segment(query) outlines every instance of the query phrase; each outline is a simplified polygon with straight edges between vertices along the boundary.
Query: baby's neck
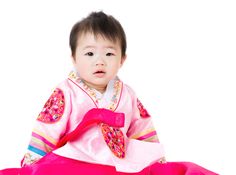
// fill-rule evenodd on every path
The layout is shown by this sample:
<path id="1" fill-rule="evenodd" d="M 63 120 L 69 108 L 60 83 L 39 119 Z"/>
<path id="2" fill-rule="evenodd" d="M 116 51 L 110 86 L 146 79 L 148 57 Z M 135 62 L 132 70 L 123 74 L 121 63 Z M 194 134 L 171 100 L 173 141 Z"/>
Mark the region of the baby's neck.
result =
<path id="1" fill-rule="evenodd" d="M 94 89 L 102 94 L 106 91 L 107 85 L 103 86 L 96 86 L 92 84 L 91 84 L 88 82 L 84 81 L 85 84 L 90 88 Z"/>
<path id="2" fill-rule="evenodd" d="M 102 94 L 105 94 L 103 93 L 107 90 L 106 89 L 107 86 L 103 88 L 93 88 Z"/>

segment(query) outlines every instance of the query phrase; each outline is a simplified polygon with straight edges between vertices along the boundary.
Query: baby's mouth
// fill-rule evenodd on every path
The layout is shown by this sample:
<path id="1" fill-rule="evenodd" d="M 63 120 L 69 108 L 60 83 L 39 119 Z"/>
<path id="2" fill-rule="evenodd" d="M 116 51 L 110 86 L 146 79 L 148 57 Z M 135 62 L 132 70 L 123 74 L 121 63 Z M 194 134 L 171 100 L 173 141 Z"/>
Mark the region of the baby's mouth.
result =
<path id="1" fill-rule="evenodd" d="M 94 72 L 94 75 L 98 77 L 103 77 L 104 76 L 106 72 L 101 70 Z"/>
<path id="2" fill-rule="evenodd" d="M 103 71 L 97 71 L 93 74 L 106 73 Z"/>

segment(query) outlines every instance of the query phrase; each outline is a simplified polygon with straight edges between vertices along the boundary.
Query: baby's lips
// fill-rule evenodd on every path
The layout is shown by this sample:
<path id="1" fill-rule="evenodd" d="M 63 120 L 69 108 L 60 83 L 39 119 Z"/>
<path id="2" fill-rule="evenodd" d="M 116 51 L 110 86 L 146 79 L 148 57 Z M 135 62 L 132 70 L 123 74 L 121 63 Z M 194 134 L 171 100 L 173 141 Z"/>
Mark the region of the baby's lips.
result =
<path id="1" fill-rule="evenodd" d="M 102 70 L 98 70 L 94 72 L 94 74 L 99 73 L 104 73 L 106 72 Z"/>

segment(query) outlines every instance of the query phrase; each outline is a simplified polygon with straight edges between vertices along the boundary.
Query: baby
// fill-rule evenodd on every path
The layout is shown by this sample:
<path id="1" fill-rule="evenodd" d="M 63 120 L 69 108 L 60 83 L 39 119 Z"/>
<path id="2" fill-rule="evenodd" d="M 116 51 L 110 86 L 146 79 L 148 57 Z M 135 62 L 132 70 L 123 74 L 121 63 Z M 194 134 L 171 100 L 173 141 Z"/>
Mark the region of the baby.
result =
<path id="1" fill-rule="evenodd" d="M 166 162 L 164 156 L 164 150 L 158 139 L 151 117 L 132 89 L 118 78 L 117 73 L 124 63 L 126 59 L 126 38 L 125 33 L 120 23 L 114 18 L 102 12 L 93 12 L 87 17 L 75 24 L 72 29 L 70 35 L 70 43 L 72 59 L 74 69 L 65 80 L 57 86 L 45 104 L 37 118 L 27 152 L 22 161 L 22 168 L 0 170 L 0 174 L 44 175 L 67 174 L 71 175 L 80 174 L 92 175 L 119 174 L 135 174 L 139 175 L 158 174 L 170 174 L 175 175 L 196 173 L 201 174 L 215 174 L 195 164 L 188 162 Z"/>

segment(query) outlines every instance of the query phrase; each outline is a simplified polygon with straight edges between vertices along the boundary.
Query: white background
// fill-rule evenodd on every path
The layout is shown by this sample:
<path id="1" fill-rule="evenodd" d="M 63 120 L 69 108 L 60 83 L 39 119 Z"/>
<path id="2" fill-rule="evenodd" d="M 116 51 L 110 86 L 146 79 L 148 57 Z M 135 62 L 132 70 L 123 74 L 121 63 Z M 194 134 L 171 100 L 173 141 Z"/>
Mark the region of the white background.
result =
<path id="1" fill-rule="evenodd" d="M 117 1 L 79 0 L 73 1 L 65 0 L 57 1 L 7 0 L 9 1 L 0 0 L 0 128 L 0 169 L 8 167 L 17 167 L 27 147 L 34 121 L 55 86 L 65 78 L 72 67 L 68 42 L 69 33 L 73 24 L 93 11 L 101 10 L 112 15 L 120 21 L 126 31 L 128 44 L 128 59 L 118 75 L 136 91 L 140 99 L 151 114 L 155 123 L 161 141 L 165 147 L 167 161 L 192 161 L 218 173 L 231 175 L 236 173 L 233 167 L 235 163 L 236 150 L 235 137 L 236 129 L 234 119 L 236 115 L 236 15 L 236 7 L 233 1 L 205 0 L 192 1 L 188 0 L 170 1 L 133 1 L 121 0 Z"/>

